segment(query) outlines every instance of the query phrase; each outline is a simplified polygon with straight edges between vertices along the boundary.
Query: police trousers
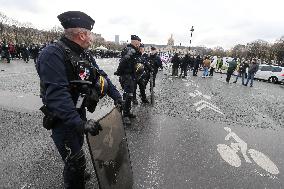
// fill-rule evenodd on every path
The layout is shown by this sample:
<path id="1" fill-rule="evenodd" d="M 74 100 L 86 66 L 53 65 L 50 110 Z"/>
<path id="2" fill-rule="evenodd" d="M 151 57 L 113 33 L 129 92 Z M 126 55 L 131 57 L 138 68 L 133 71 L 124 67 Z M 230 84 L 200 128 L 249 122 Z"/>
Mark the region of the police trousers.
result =
<path id="1" fill-rule="evenodd" d="M 69 189 L 84 189 L 85 187 L 84 175 L 86 167 L 86 161 L 84 153 L 82 148 L 84 141 L 84 135 L 76 132 L 72 126 L 68 126 L 63 124 L 60 124 L 52 129 L 52 138 L 58 150 L 61 157 L 64 162 L 64 169 L 63 173 L 64 181 L 64 188 Z"/>

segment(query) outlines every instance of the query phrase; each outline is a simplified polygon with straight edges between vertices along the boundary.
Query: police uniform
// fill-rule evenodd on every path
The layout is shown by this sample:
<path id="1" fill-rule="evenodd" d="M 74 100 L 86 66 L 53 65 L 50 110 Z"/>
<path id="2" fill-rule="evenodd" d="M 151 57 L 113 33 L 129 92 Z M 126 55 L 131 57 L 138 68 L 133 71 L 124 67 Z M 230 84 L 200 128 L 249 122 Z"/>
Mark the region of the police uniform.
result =
<path id="1" fill-rule="evenodd" d="M 140 56 L 140 52 L 139 51 L 136 47 L 131 44 L 128 44 L 123 50 L 121 54 L 121 58 L 116 72 L 114 73 L 119 76 L 119 80 L 121 85 L 124 91 L 123 96 L 123 100 L 124 98 L 125 102 L 123 110 L 123 114 L 124 118 L 133 118 L 136 116 L 131 113 L 130 114 L 131 106 L 131 102 L 133 98 L 133 94 L 134 92 L 136 79 L 135 72 L 135 66 Z M 131 35 L 131 40 L 135 40 L 142 41 L 139 37 L 135 35 Z M 129 123 L 128 119 L 127 122 Z"/>
<path id="2" fill-rule="evenodd" d="M 86 161 L 82 147 L 84 140 L 84 132 L 78 132 L 86 122 L 86 109 L 84 105 L 78 107 L 80 95 L 82 92 L 79 85 L 72 84 L 73 81 L 78 81 L 84 83 L 88 83 L 88 89 L 97 95 L 98 99 L 102 97 L 104 92 L 116 101 L 121 101 L 121 96 L 116 88 L 111 82 L 103 71 L 100 70 L 93 57 L 84 50 L 81 46 L 63 36 L 59 41 L 48 46 L 41 51 L 36 66 L 38 74 L 40 78 L 41 86 L 41 95 L 43 103 L 54 117 L 52 124 L 52 138 L 65 164 L 63 173 L 64 179 L 64 184 L 65 188 L 73 188 L 80 189 L 85 187 L 85 179 L 84 175 L 86 166 Z M 91 30 L 95 21 L 90 17 L 84 13 L 77 11 L 71 11 L 60 14 L 58 18 L 64 29 L 73 28 L 83 28 Z M 93 111 L 97 98 L 95 101 L 90 98 L 90 105 Z M 97 86 L 98 83 L 102 84 L 102 78 L 104 83 L 101 88 Z M 107 90 L 104 86 L 108 86 Z"/>
<path id="3" fill-rule="evenodd" d="M 155 53 L 150 55 L 150 58 L 149 58 L 151 66 L 152 66 L 153 70 L 153 87 L 155 87 L 155 82 L 156 76 L 158 72 L 158 68 L 163 68 L 162 66 L 162 62 L 160 57 L 158 56 L 157 52 Z M 151 50 L 156 50 L 156 48 L 155 47 L 151 47 Z"/>
<path id="4" fill-rule="evenodd" d="M 150 78 L 150 72 L 153 72 L 153 69 L 149 63 L 148 56 L 146 53 L 142 54 L 140 52 L 140 59 L 138 65 L 137 63 L 135 68 L 136 76 L 136 82 L 133 99 L 136 99 L 137 102 L 136 96 L 137 86 L 138 85 L 140 92 L 142 103 L 149 103 L 149 102 L 146 97 L 146 87 L 148 82 Z M 140 48 L 144 48 L 144 44 L 140 43 Z M 133 102 L 134 104 L 134 101 Z"/>

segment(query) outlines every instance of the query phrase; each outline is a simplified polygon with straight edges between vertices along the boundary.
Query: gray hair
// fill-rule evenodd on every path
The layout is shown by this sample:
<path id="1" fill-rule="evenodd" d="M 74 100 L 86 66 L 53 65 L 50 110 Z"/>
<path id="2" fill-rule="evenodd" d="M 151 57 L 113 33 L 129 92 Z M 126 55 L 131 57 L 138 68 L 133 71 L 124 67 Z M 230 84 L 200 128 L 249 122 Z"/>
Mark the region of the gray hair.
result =
<path id="1" fill-rule="evenodd" d="M 77 34 L 81 32 L 84 32 L 89 31 L 87 29 L 83 28 L 67 28 L 69 29 L 65 29 L 64 32 L 65 37 L 71 40 L 73 40 L 76 36 Z"/>

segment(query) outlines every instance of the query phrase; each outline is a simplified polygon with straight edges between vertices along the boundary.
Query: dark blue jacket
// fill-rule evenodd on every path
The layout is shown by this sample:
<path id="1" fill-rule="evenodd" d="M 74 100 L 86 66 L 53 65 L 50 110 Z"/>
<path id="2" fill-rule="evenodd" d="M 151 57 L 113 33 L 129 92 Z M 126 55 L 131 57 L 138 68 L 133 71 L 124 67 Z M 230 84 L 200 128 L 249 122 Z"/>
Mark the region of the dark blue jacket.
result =
<path id="1" fill-rule="evenodd" d="M 158 71 L 158 68 L 163 68 L 162 63 L 160 56 L 159 57 L 157 53 L 156 53 L 152 55 L 150 55 L 149 61 L 150 59 L 150 63 L 152 67 L 153 68 L 155 73 L 159 72 Z"/>
<path id="2" fill-rule="evenodd" d="M 70 86 L 67 75 L 65 63 L 66 54 L 64 49 L 55 44 L 51 44 L 42 50 L 39 56 L 38 60 L 36 64 L 37 71 L 41 81 L 45 89 L 42 93 L 42 100 L 45 105 L 47 105 L 48 110 L 56 114 L 57 116 L 64 124 L 72 126 L 81 124 L 85 116 L 84 114 L 85 110 L 77 110 L 75 106 L 77 100 L 78 94 L 72 97 L 70 90 L 69 86 Z M 116 100 L 121 97 L 120 93 L 106 76 L 108 82 L 109 88 L 108 94 L 112 99 Z M 75 43 L 65 38 L 63 38 L 64 43 L 72 50 L 78 54 L 83 53 L 83 49 Z M 92 59 L 93 66 L 99 69 L 98 65 L 96 63 L 94 57 Z M 100 72 L 104 73 L 101 69 Z"/>
<path id="3" fill-rule="evenodd" d="M 139 59 L 141 55 L 140 53 L 133 45 L 129 44 L 122 50 L 121 56 L 123 57 L 120 60 L 119 65 L 117 69 L 116 74 L 120 76 L 125 75 L 134 75 L 135 73 L 135 64 L 137 63 L 137 59 Z"/>

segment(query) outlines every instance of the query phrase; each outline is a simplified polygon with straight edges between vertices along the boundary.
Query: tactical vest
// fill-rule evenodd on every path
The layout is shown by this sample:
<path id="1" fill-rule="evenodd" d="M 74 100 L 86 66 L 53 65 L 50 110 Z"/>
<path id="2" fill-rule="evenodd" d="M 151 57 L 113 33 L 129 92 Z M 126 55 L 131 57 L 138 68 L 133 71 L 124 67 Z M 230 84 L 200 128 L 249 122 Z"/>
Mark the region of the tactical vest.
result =
<path id="1" fill-rule="evenodd" d="M 107 92 L 108 88 L 108 84 L 106 80 L 99 71 L 93 64 L 91 59 L 90 54 L 84 54 L 79 56 L 66 45 L 61 41 L 59 41 L 54 44 L 58 47 L 64 52 L 64 63 L 66 71 L 67 78 L 70 84 L 69 87 L 72 98 L 77 108 L 78 103 L 80 94 L 84 93 L 85 98 L 83 100 L 81 108 L 87 107 L 89 112 L 94 112 L 99 99 L 103 97 Z M 41 82 L 41 94 L 44 94 L 45 88 Z"/>

